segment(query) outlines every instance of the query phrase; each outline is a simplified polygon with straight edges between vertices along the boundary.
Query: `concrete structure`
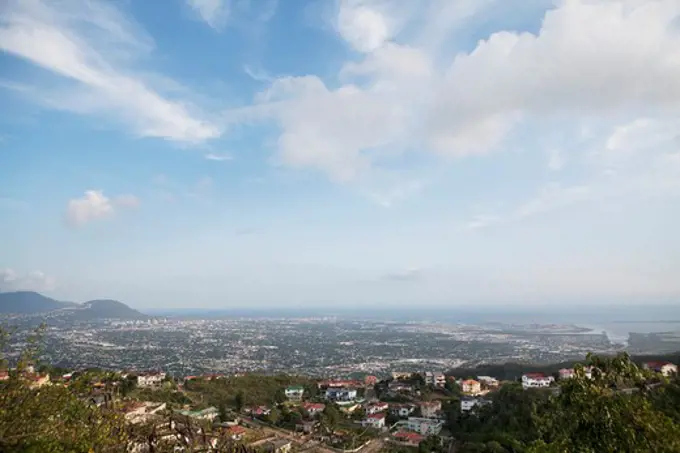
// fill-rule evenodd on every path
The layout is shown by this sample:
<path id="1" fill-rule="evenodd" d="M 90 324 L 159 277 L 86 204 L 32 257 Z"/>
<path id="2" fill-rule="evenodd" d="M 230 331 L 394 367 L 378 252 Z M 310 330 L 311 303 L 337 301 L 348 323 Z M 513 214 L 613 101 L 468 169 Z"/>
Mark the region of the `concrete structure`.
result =
<path id="1" fill-rule="evenodd" d="M 410 379 L 412 375 L 412 373 L 410 372 L 406 372 L 396 371 L 391 373 L 393 379 L 396 380 Z"/>
<path id="2" fill-rule="evenodd" d="M 443 426 L 443 422 L 439 420 L 435 420 L 427 418 L 415 417 L 410 417 L 407 422 L 407 426 L 409 430 L 415 432 L 424 436 L 435 435 L 439 434 L 441 431 Z"/>
<path id="3" fill-rule="evenodd" d="M 270 453 L 289 453 L 292 447 L 291 441 L 283 439 L 278 439 L 273 441 L 265 443 L 265 450 Z"/>
<path id="4" fill-rule="evenodd" d="M 425 437 L 415 432 L 405 431 L 400 431 L 395 433 L 393 437 L 398 442 L 404 443 L 413 446 L 418 446 Z"/>

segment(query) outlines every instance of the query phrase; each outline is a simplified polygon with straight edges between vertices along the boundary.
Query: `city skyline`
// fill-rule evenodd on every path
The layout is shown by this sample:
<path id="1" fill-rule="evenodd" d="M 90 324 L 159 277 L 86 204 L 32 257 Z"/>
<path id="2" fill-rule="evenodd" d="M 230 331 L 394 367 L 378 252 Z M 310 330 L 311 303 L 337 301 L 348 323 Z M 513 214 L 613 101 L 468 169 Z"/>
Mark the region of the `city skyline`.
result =
<path id="1" fill-rule="evenodd" d="M 417 8 L 408 0 L 355 0 L 288 2 L 272 0 L 83 1 L 6 1 L 0 7 L 0 197 L 0 291 L 34 290 L 59 300 L 79 301 L 110 297 L 142 309 L 316 306 L 398 307 L 511 306 L 676 304 L 680 295 L 680 204 L 680 3 L 666 0 L 460 1 L 429 0 Z"/>

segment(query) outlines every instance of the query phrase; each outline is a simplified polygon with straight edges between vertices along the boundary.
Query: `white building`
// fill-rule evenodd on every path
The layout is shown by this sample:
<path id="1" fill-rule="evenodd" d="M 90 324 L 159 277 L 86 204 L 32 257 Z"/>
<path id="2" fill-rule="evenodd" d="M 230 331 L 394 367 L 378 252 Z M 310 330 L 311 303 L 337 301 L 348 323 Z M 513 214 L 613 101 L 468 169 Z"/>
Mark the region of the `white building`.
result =
<path id="1" fill-rule="evenodd" d="M 351 401 L 357 398 L 357 390 L 348 388 L 328 388 L 325 395 L 327 400 L 336 401 Z"/>
<path id="2" fill-rule="evenodd" d="M 362 422 L 362 426 L 366 427 L 370 427 L 376 429 L 383 429 L 385 426 L 385 420 L 386 418 L 384 413 L 378 413 L 372 414 L 367 416 Z"/>
<path id="3" fill-rule="evenodd" d="M 390 407 L 390 412 L 394 415 L 403 418 L 407 417 L 412 414 L 415 410 L 415 406 L 411 404 L 392 404 L 388 407 Z"/>
<path id="4" fill-rule="evenodd" d="M 446 378 L 444 374 L 440 372 L 424 372 L 424 380 L 426 385 L 430 385 L 441 388 L 445 386 Z"/>
<path id="5" fill-rule="evenodd" d="M 389 407 L 388 403 L 384 402 L 377 402 L 369 404 L 368 404 L 365 409 L 367 414 L 374 414 L 382 412 L 387 411 Z"/>
<path id="6" fill-rule="evenodd" d="M 576 370 L 572 368 L 565 368 L 559 370 L 559 378 L 560 380 L 572 378 L 576 376 Z M 585 367 L 584 370 L 584 374 L 587 378 L 591 378 L 592 376 L 592 367 Z"/>
<path id="7" fill-rule="evenodd" d="M 290 386 L 285 389 L 285 396 L 290 400 L 295 401 L 301 401 L 304 394 L 304 387 L 302 386 Z"/>
<path id="8" fill-rule="evenodd" d="M 476 407 L 480 407 L 491 403 L 490 401 L 480 398 L 464 397 L 466 398 L 461 399 L 460 406 L 461 412 L 468 412 L 472 410 Z"/>
<path id="9" fill-rule="evenodd" d="M 544 388 L 548 387 L 554 383 L 554 378 L 551 376 L 547 376 L 542 373 L 527 373 L 522 376 L 522 385 L 524 389 L 535 388 Z"/>
<path id="10" fill-rule="evenodd" d="M 166 374 L 162 372 L 157 373 L 147 373 L 137 376 L 137 386 L 144 388 L 153 387 L 157 387 L 161 385 L 166 376 Z"/>
<path id="11" fill-rule="evenodd" d="M 409 417 L 407 421 L 407 426 L 410 431 L 416 432 L 424 436 L 433 435 L 439 434 L 443 426 L 443 422 L 439 420 L 426 418 L 416 417 Z"/>
<path id="12" fill-rule="evenodd" d="M 488 376 L 478 376 L 477 379 L 478 381 L 488 387 L 498 387 L 499 385 L 499 381 L 495 378 Z"/>

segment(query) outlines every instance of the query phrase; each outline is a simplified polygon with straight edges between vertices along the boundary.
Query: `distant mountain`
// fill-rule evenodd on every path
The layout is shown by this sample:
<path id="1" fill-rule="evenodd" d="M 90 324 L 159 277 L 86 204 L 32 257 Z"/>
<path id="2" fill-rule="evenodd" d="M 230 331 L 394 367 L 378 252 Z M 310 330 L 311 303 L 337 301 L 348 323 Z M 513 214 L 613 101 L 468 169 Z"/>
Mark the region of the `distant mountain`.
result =
<path id="1" fill-rule="evenodd" d="M 34 292 L 21 291 L 0 293 L 0 314 L 48 314 L 78 320 L 112 319 L 131 320 L 148 320 L 149 316 L 131 308 L 125 304 L 114 300 L 94 300 L 79 304 L 58 301 Z"/>
<path id="2" fill-rule="evenodd" d="M 93 300 L 83 304 L 77 309 L 71 311 L 80 319 L 86 318 L 89 319 L 98 319 L 105 318 L 110 319 L 133 320 L 143 320 L 150 319 L 149 316 L 131 308 L 125 304 L 121 302 L 113 300 Z"/>
<path id="3" fill-rule="evenodd" d="M 41 313 L 71 307 L 75 305 L 71 303 L 58 301 L 35 292 L 27 291 L 18 291 L 16 292 L 8 292 L 4 293 L 0 292 L 0 313 L 27 314 Z"/>

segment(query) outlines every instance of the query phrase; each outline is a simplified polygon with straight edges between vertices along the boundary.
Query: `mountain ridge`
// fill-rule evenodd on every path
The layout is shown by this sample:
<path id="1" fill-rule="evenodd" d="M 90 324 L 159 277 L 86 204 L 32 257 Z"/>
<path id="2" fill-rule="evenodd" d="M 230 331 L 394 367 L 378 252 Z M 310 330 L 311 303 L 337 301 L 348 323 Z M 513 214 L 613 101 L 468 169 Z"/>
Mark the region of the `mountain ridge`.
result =
<path id="1" fill-rule="evenodd" d="M 0 314 L 23 314 L 28 315 L 49 314 L 57 314 L 80 320 L 103 319 L 144 320 L 152 318 L 138 311 L 119 301 L 108 299 L 98 299 L 85 302 L 81 304 L 58 301 L 34 291 L 16 291 L 14 292 L 0 292 Z"/>

